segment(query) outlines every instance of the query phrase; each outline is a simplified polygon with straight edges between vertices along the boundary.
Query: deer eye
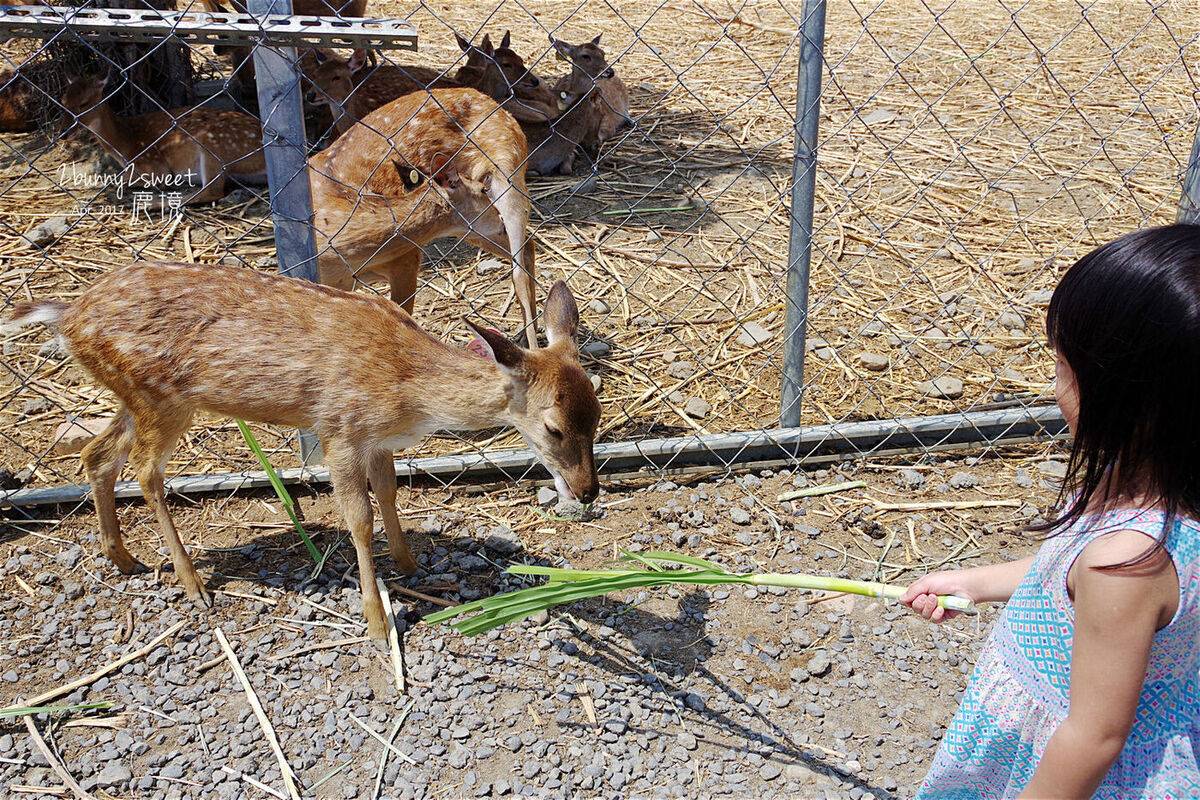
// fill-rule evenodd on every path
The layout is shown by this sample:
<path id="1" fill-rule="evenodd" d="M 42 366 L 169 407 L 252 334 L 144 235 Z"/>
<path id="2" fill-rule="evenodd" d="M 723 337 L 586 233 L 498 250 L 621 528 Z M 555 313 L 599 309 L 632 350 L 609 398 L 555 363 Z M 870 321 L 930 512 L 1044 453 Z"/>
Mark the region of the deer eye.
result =
<path id="1" fill-rule="evenodd" d="M 563 433 L 559 430 L 550 426 L 551 425 L 546 425 L 546 430 L 549 435 L 554 439 L 558 441 L 563 441 Z"/>
<path id="2" fill-rule="evenodd" d="M 418 169 L 397 160 L 393 160 L 394 165 L 406 191 L 411 191 L 415 189 L 424 182 L 425 177 Z"/>

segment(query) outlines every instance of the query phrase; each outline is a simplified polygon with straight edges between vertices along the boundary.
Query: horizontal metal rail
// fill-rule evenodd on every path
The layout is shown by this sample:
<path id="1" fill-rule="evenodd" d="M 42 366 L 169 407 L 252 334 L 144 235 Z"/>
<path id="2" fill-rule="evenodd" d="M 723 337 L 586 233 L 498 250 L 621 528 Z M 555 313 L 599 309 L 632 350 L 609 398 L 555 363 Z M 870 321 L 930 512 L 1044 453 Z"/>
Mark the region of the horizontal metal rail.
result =
<path id="1" fill-rule="evenodd" d="M 343 18 L 334 16 L 264 15 L 237 13 L 190 11 L 161 11 L 150 9 L 108 9 L 38 6 L 0 6 L 0 41 L 10 38 L 50 39 L 68 30 L 74 35 L 91 41 L 156 42 L 170 36 L 192 44 L 293 46 L 304 45 L 382 49 L 417 49 L 417 31 L 411 23 L 400 19 Z"/>
<path id="2" fill-rule="evenodd" d="M 692 468 L 745 466 L 766 462 L 806 463 L 836 461 L 918 449 L 927 452 L 974 444 L 992 446 L 1058 438 L 1068 433 L 1066 424 L 1057 406 L 1037 407 L 827 425 L 743 433 L 721 434 L 596 445 L 595 454 L 603 474 L 625 474 L 648 468 L 673 471 Z M 398 477 L 428 477 L 436 479 L 488 483 L 502 480 L 550 478 L 530 450 L 398 460 L 395 464 Z M 270 486 L 266 471 L 178 477 L 167 481 L 167 491 L 180 494 L 223 492 Z M 0 508 L 79 502 L 87 497 L 87 484 L 0 492 Z M 328 483 L 330 474 L 326 468 L 297 468 L 278 471 L 285 483 Z M 133 498 L 142 496 L 137 482 L 117 483 L 117 498 Z"/>

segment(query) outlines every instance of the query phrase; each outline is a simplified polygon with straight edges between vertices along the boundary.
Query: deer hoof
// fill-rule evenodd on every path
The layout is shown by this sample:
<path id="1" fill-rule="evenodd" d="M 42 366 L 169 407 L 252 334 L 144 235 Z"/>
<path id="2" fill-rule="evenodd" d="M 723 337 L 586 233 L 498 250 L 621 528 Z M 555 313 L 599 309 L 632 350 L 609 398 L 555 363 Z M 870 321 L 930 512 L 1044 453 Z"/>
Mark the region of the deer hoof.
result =
<path id="1" fill-rule="evenodd" d="M 209 592 L 201 585 L 195 588 L 187 587 L 186 590 L 188 597 L 197 608 L 203 610 L 211 609 L 213 605 L 213 601 Z"/>
<path id="2" fill-rule="evenodd" d="M 122 548 L 120 551 L 106 552 L 105 554 L 114 565 L 124 574 L 129 575 L 145 573 L 150 571 L 148 567 L 134 557 Z"/>
<path id="3" fill-rule="evenodd" d="M 418 568 L 418 564 L 411 554 L 407 551 L 399 554 L 393 554 L 393 560 L 399 570 L 408 575 L 414 574 Z"/>
<path id="4" fill-rule="evenodd" d="M 389 650 L 388 631 L 386 622 L 382 622 L 377 625 L 372 621 L 368 621 L 368 635 L 372 642 L 382 650 Z"/>

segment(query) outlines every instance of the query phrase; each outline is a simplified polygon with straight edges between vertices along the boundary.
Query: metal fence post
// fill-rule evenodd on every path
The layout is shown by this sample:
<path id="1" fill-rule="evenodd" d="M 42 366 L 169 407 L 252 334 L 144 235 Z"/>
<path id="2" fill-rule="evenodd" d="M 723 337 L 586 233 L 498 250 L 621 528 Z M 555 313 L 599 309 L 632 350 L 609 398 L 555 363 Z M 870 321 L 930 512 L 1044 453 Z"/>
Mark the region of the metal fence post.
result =
<path id="1" fill-rule="evenodd" d="M 820 97 L 823 83 L 823 46 L 826 5 L 825 0 L 804 0 L 797 80 L 797 94 L 794 137 L 793 183 L 790 222 L 787 287 L 786 337 L 783 354 L 780 425 L 785 428 L 799 426 L 802 397 L 812 239 Z"/>
<path id="2" fill-rule="evenodd" d="M 1190 156 L 1184 176 L 1176 221 L 1180 223 L 1200 223 L 1200 123 L 1199 123 Z"/>
<path id="3" fill-rule="evenodd" d="M 264 146 L 276 243 L 279 273 L 313 281 L 318 281 L 310 191 L 306 164 L 307 145 L 295 47 L 269 47 L 257 45 L 253 52 L 258 98 L 262 121 Z M 254 15 L 292 14 L 291 0 L 249 0 L 248 9 Z"/>
<path id="4" fill-rule="evenodd" d="M 282 275 L 318 282 L 318 277 L 311 197 L 307 168 L 307 142 L 295 47 L 267 47 L 260 44 L 255 46 L 253 54 L 276 245 L 278 269 Z M 323 459 L 318 437 L 310 431 L 298 430 L 298 440 L 301 459 L 304 464 L 320 463 Z M 291 0 L 249 0 L 248 9 L 254 15 L 293 13 Z"/>

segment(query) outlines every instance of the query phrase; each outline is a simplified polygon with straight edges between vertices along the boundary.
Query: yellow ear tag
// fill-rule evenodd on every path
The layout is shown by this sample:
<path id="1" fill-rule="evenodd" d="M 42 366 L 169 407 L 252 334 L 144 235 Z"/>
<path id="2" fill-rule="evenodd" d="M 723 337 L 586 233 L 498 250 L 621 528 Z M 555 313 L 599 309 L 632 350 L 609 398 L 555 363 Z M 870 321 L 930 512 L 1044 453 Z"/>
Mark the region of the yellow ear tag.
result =
<path id="1" fill-rule="evenodd" d="M 409 180 L 413 185 L 418 185 L 421 181 L 421 174 L 416 170 L 414 169 L 410 171 Z"/>

